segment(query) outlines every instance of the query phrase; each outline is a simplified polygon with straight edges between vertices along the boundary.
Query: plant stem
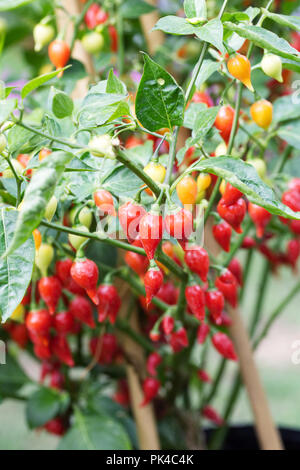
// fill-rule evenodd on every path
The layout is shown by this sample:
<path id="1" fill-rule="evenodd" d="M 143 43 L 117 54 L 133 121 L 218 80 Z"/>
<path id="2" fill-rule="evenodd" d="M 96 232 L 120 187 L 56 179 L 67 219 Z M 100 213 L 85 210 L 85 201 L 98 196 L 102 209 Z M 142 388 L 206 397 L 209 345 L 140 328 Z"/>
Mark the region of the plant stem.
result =
<path id="1" fill-rule="evenodd" d="M 230 251 L 224 261 L 223 266 L 227 267 L 239 249 L 243 242 L 243 241 L 249 232 L 249 231 L 252 226 L 252 221 L 249 217 L 249 219 L 241 235 L 239 235 L 235 243 L 232 247 Z"/>
<path id="2" fill-rule="evenodd" d="M 63 145 L 65 145 L 73 149 L 82 149 L 85 148 L 78 144 L 72 143 L 73 142 L 63 140 L 56 137 L 48 134 L 28 125 L 23 123 L 23 122 L 16 121 L 16 125 L 18 125 L 31 132 L 41 136 L 51 141 L 59 143 Z"/>
<path id="3" fill-rule="evenodd" d="M 136 332 L 129 326 L 127 321 L 118 318 L 116 322 L 116 328 L 125 333 L 130 337 L 146 351 L 150 353 L 155 351 L 156 349 L 155 348 L 144 336 L 140 335 Z"/>
<path id="4" fill-rule="evenodd" d="M 74 30 L 70 46 L 71 51 L 73 50 L 77 35 L 80 27 L 84 19 L 85 15 L 89 8 L 94 2 L 94 0 L 88 0 L 88 1 L 84 6 L 81 12 L 77 17 L 74 26 Z"/>
<path id="5" fill-rule="evenodd" d="M 137 165 L 134 161 L 129 159 L 123 151 L 119 151 L 117 155 L 117 160 L 123 164 L 139 177 L 142 181 L 144 181 L 151 190 L 157 197 L 159 196 L 161 192 L 161 188 L 152 180 L 152 178 L 145 173 L 142 168 Z"/>
<path id="6" fill-rule="evenodd" d="M 6 160 L 14 176 L 16 183 L 17 188 L 16 205 L 17 208 L 19 204 L 21 197 L 21 189 L 22 181 L 18 174 L 17 173 L 10 159 L 11 158 L 6 158 Z"/>
<path id="7" fill-rule="evenodd" d="M 179 126 L 176 126 L 173 133 L 170 149 L 166 174 L 165 181 L 168 185 L 170 185 L 174 164 L 176 154 L 176 150 L 177 142 L 179 131 Z"/>
<path id="8" fill-rule="evenodd" d="M 284 168 L 287 161 L 289 157 L 292 150 L 292 148 L 291 146 L 287 146 L 284 151 L 281 158 L 278 162 L 276 166 L 274 171 L 273 176 L 275 176 L 281 173 Z"/>
<path id="9" fill-rule="evenodd" d="M 205 55 L 208 48 L 208 43 L 203 43 L 202 46 L 200 55 L 197 63 L 193 71 L 192 76 L 185 95 L 185 104 L 187 104 L 191 97 L 193 89 L 194 86 L 199 73 L 204 60 Z"/>

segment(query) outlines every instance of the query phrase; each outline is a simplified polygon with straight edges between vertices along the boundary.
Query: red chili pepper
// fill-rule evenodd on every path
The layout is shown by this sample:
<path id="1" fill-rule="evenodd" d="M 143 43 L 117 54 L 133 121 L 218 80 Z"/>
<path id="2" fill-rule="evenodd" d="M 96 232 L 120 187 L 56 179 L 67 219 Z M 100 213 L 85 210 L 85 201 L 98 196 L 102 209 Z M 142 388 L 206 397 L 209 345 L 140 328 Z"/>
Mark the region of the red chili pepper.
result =
<path id="1" fill-rule="evenodd" d="M 235 113 L 234 109 L 230 106 L 222 106 L 219 111 L 215 121 L 214 126 L 220 131 L 220 135 L 224 141 L 228 144 L 229 142 L 230 137 L 234 119 L 235 115 Z"/>
<path id="2" fill-rule="evenodd" d="M 85 15 L 84 19 L 86 26 L 90 29 L 95 29 L 97 25 L 105 23 L 108 19 L 109 17 L 108 15 L 99 5 L 95 3 L 90 6 L 87 11 Z"/>
<path id="3" fill-rule="evenodd" d="M 139 230 L 140 234 L 140 238 L 146 253 L 149 260 L 154 259 L 156 249 L 162 238 L 164 225 L 162 216 L 156 213 L 150 212 L 145 214 L 140 221 Z"/>
<path id="4" fill-rule="evenodd" d="M 237 233 L 242 233 L 241 223 L 244 219 L 246 212 L 246 205 L 245 200 L 241 198 L 235 203 L 230 205 L 226 204 L 222 198 L 219 202 L 217 209 L 220 216 L 227 222 L 228 222 Z"/>
<path id="5" fill-rule="evenodd" d="M 53 354 L 63 363 L 69 366 L 70 367 L 74 367 L 75 364 L 72 355 L 70 348 L 65 336 L 60 335 L 54 336 L 51 341 L 51 349 Z"/>
<path id="6" fill-rule="evenodd" d="M 116 338 L 113 334 L 105 333 L 99 338 L 95 337 L 91 339 L 90 344 L 90 350 L 92 355 L 96 358 L 97 353 L 98 364 L 109 364 L 113 362 L 117 355 L 119 350 Z"/>
<path id="7" fill-rule="evenodd" d="M 187 286 L 185 290 L 185 295 L 187 303 L 188 306 L 192 313 L 199 321 L 203 321 L 205 318 L 205 294 L 203 289 L 198 285 L 193 285 L 191 286 Z"/>
<path id="8" fill-rule="evenodd" d="M 233 258 L 228 266 L 228 268 L 230 271 L 235 277 L 239 285 L 242 286 L 243 284 L 243 272 L 242 267 L 238 259 L 237 258 Z"/>
<path id="9" fill-rule="evenodd" d="M 205 293 L 205 297 L 206 305 L 216 324 L 221 324 L 222 320 L 222 312 L 224 308 L 224 302 L 225 304 L 223 293 L 217 290 L 212 290 Z"/>
<path id="10" fill-rule="evenodd" d="M 62 436 L 65 434 L 66 430 L 66 428 L 62 418 L 58 417 L 55 418 L 47 422 L 44 426 L 45 430 L 49 433 L 58 436 Z"/>
<path id="11" fill-rule="evenodd" d="M 42 299 L 43 299 L 47 306 L 51 315 L 55 314 L 56 307 L 60 298 L 62 290 L 61 284 L 58 278 L 54 276 L 49 277 L 45 277 L 40 279 L 38 283 L 38 287 L 39 293 Z"/>
<path id="12" fill-rule="evenodd" d="M 140 406 L 142 407 L 146 405 L 154 399 L 157 395 L 161 384 L 160 383 L 157 379 L 152 377 L 149 377 L 144 380 L 142 385 L 144 396 L 144 398 Z"/>
<path id="13" fill-rule="evenodd" d="M 160 338 L 160 332 L 151 330 L 149 334 L 149 338 L 154 342 L 158 342 Z"/>
<path id="14" fill-rule="evenodd" d="M 178 298 L 179 294 L 179 290 L 174 285 L 172 281 L 168 281 L 162 285 L 156 296 L 163 301 L 169 305 L 176 305 Z"/>
<path id="15" fill-rule="evenodd" d="M 50 383 L 50 387 L 59 390 L 63 390 L 65 382 L 65 379 L 63 374 L 58 370 L 54 370 L 51 372 Z"/>
<path id="16" fill-rule="evenodd" d="M 64 312 L 60 312 L 55 315 L 53 321 L 53 325 L 56 330 L 58 334 L 65 335 L 72 333 L 74 326 L 74 318 L 71 312 L 69 311 L 62 311 Z"/>
<path id="17" fill-rule="evenodd" d="M 148 258 L 140 254 L 129 251 L 127 251 L 124 259 L 126 263 L 136 274 L 141 275 L 139 276 L 144 275 L 147 270 L 149 263 Z M 140 246 L 141 244 L 140 240 L 136 240 L 131 244 L 134 246 Z"/>
<path id="18" fill-rule="evenodd" d="M 66 65 L 69 60 L 71 52 L 70 48 L 66 42 L 64 40 L 60 39 L 56 39 L 50 43 L 48 49 L 48 53 L 50 60 L 56 68 L 57 69 L 62 68 Z M 62 76 L 63 72 L 59 72 L 58 78 Z"/>
<path id="19" fill-rule="evenodd" d="M 236 307 L 238 303 L 238 286 L 237 281 L 234 275 L 228 270 L 230 269 L 226 269 L 216 280 L 215 283 L 216 287 L 223 293 L 224 297 L 229 303 L 232 307 Z"/>
<path id="20" fill-rule="evenodd" d="M 166 215 L 165 222 L 165 226 L 166 230 L 171 236 L 177 240 L 184 240 L 188 239 L 191 234 L 193 230 L 193 217 L 191 212 L 185 209 L 178 209 L 174 212 L 170 213 Z"/>
<path id="21" fill-rule="evenodd" d="M 296 269 L 298 258 L 299 260 L 300 252 L 300 241 L 297 239 L 293 239 L 289 241 L 287 245 L 287 257 L 288 261 L 294 269 Z"/>
<path id="22" fill-rule="evenodd" d="M 231 226 L 226 222 L 225 221 L 213 226 L 212 232 L 214 237 L 218 244 L 222 247 L 224 251 L 229 252 L 230 250 L 230 244 L 231 240 L 232 230 Z"/>
<path id="23" fill-rule="evenodd" d="M 204 323 L 203 323 L 198 327 L 197 334 L 197 340 L 199 344 L 204 344 L 210 331 L 210 327 L 208 324 Z"/>
<path id="24" fill-rule="evenodd" d="M 168 335 L 172 333 L 173 330 L 175 325 L 175 321 L 174 318 L 168 315 L 166 316 L 164 316 L 162 320 L 162 329 L 164 333 L 164 334 Z"/>
<path id="25" fill-rule="evenodd" d="M 227 183 L 226 186 L 225 191 L 222 197 L 224 203 L 228 205 L 231 205 L 237 202 L 243 195 L 243 193 L 235 187 L 233 186 L 229 183 Z"/>
<path id="26" fill-rule="evenodd" d="M 224 357 L 229 360 L 237 361 L 237 356 L 235 352 L 233 344 L 229 337 L 224 333 L 220 332 L 213 334 L 212 341 L 212 343 L 217 351 Z"/>
<path id="27" fill-rule="evenodd" d="M 204 417 L 218 426 L 222 426 L 224 423 L 224 421 L 216 411 L 214 408 L 208 405 L 205 405 L 202 410 L 202 414 Z"/>
<path id="28" fill-rule="evenodd" d="M 201 381 L 207 383 L 212 383 L 212 380 L 209 374 L 204 370 L 199 370 L 197 373 L 198 376 Z"/>
<path id="29" fill-rule="evenodd" d="M 209 257 L 205 249 L 199 246 L 194 246 L 186 250 L 184 259 L 187 265 L 191 271 L 195 273 L 200 277 L 203 282 L 207 282 L 207 276 L 209 269 Z"/>
<path id="30" fill-rule="evenodd" d="M 77 296 L 70 302 L 69 306 L 69 310 L 73 316 L 83 323 L 87 324 L 90 328 L 95 328 L 95 322 L 94 320 L 92 308 L 90 303 L 85 297 L 81 296 Z"/>
<path id="31" fill-rule="evenodd" d="M 111 324 L 115 323 L 117 315 L 121 306 L 121 300 L 116 288 L 116 287 L 110 284 L 101 284 L 98 289 L 98 293 L 99 303 L 97 308 L 98 314 L 98 319 L 100 323 L 104 322 L 108 318 Z"/>
<path id="32" fill-rule="evenodd" d="M 115 53 L 118 49 L 118 34 L 116 29 L 113 25 L 109 25 L 108 28 L 109 34 L 111 41 L 111 51 Z"/>
<path id="33" fill-rule="evenodd" d="M 12 340 L 22 349 L 24 349 L 25 348 L 27 344 L 29 339 L 27 329 L 25 325 L 26 324 L 19 324 L 15 323 L 12 327 L 10 331 L 10 335 Z"/>
<path id="34" fill-rule="evenodd" d="M 50 339 L 48 342 L 44 344 L 40 343 L 34 343 L 34 353 L 36 357 L 42 360 L 48 360 L 50 359 L 52 355 L 50 347 Z"/>
<path id="35" fill-rule="evenodd" d="M 188 343 L 188 338 L 186 330 L 184 327 L 182 327 L 172 333 L 171 334 L 170 341 L 170 345 L 173 350 L 175 353 L 180 351 L 184 348 L 188 346 L 189 342 Z"/>
<path id="36" fill-rule="evenodd" d="M 160 269 L 156 267 L 152 268 L 150 268 L 145 275 L 144 280 L 145 289 L 146 293 L 146 303 L 147 309 L 152 299 L 157 293 L 160 289 L 163 284 L 163 275 Z"/>
<path id="37" fill-rule="evenodd" d="M 29 332 L 35 335 L 41 336 L 44 335 L 48 335 L 51 327 L 52 327 L 52 318 L 47 310 L 43 309 L 41 310 L 37 310 L 29 312 L 26 318 L 26 326 Z"/>
<path id="38" fill-rule="evenodd" d="M 118 215 L 121 226 L 123 229 L 129 242 L 134 240 L 137 238 L 139 231 L 139 227 L 142 217 L 146 214 L 146 210 L 142 206 L 138 204 L 133 201 L 128 201 L 128 202 L 119 207 Z"/>
<path id="39" fill-rule="evenodd" d="M 248 249 L 254 248 L 256 246 L 256 242 L 255 242 L 254 238 L 250 237 L 251 236 L 246 236 L 243 241 L 241 247 L 241 248 Z"/>
<path id="40" fill-rule="evenodd" d="M 88 259 L 83 258 L 78 260 L 75 260 L 71 268 L 71 275 L 73 279 L 80 287 L 84 288 L 87 294 L 94 303 L 98 305 L 99 301 L 97 293 L 97 285 L 99 273 L 97 265 L 93 261 Z"/>
<path id="41" fill-rule="evenodd" d="M 249 201 L 248 208 L 248 213 L 256 227 L 256 234 L 258 238 L 262 238 L 264 234 L 266 226 L 267 226 L 271 219 L 272 215 L 265 209 L 264 208 L 250 202 Z"/>
<path id="42" fill-rule="evenodd" d="M 71 259 L 69 258 L 65 258 L 67 259 L 59 260 L 57 261 L 55 267 L 55 273 L 56 275 L 62 283 L 64 285 L 66 285 L 69 281 L 71 276 L 70 271 L 73 263 Z"/>
<path id="43" fill-rule="evenodd" d="M 114 206 L 114 201 L 112 195 L 107 191 L 103 189 L 98 189 L 93 195 L 94 200 L 96 205 L 100 211 L 100 215 L 108 214 L 109 215 L 115 216 L 116 212 Z"/>
<path id="44" fill-rule="evenodd" d="M 86 292 L 85 289 L 84 289 L 77 284 L 71 276 L 66 286 L 66 289 L 70 292 L 75 295 L 85 296 Z"/>
<path id="45" fill-rule="evenodd" d="M 118 381 L 117 390 L 114 395 L 113 398 L 117 403 L 125 407 L 129 406 L 130 400 L 129 389 L 126 380 L 122 379 Z"/>
<path id="46" fill-rule="evenodd" d="M 149 355 L 147 360 L 147 364 L 146 368 L 148 373 L 152 376 L 156 376 L 157 374 L 157 367 L 161 364 L 162 360 L 162 357 L 156 352 L 154 352 Z"/>

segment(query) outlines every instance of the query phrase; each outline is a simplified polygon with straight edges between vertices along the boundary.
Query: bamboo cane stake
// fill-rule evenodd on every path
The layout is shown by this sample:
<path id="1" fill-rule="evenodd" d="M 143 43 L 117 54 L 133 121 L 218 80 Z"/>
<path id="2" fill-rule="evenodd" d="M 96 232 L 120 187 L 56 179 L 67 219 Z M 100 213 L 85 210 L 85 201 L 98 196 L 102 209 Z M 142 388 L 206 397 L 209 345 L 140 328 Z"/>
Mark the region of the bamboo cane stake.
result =
<path id="1" fill-rule="evenodd" d="M 160 450 L 160 445 L 155 416 L 152 404 L 141 407 L 143 399 L 143 394 L 140 382 L 146 377 L 146 372 L 144 352 L 142 348 L 138 345 L 126 334 L 118 333 L 118 339 L 128 363 L 126 369 L 131 405 L 136 424 L 140 450 Z M 130 292 L 127 287 L 127 292 L 122 295 L 122 306 L 119 313 L 120 318 L 127 316 L 130 299 Z M 134 305 L 130 315 L 129 323 L 131 327 L 135 332 L 140 333 L 140 331 L 136 306 Z M 124 288 L 124 283 L 119 283 L 120 288 Z"/>
<path id="2" fill-rule="evenodd" d="M 140 20 L 143 32 L 147 45 L 148 50 L 151 56 L 155 53 L 159 46 L 163 45 L 164 39 L 164 33 L 158 30 L 152 31 L 152 29 L 155 25 L 159 19 L 159 14 L 155 11 L 141 16 Z M 147 0 L 149 4 L 156 6 L 158 0 Z"/>
<path id="3" fill-rule="evenodd" d="M 96 73 L 91 55 L 86 52 L 81 45 L 80 41 L 76 40 L 74 46 L 72 53 L 73 58 L 83 63 L 85 67 L 88 76 L 78 81 L 75 88 L 72 93 L 73 99 L 82 99 L 88 91 L 88 85 L 91 77 L 95 77 Z M 79 0 L 62 0 L 62 4 L 65 9 L 65 11 L 59 8 L 56 11 L 58 31 L 65 31 L 65 38 L 69 45 L 71 43 L 74 31 L 74 24 L 69 18 L 67 12 L 72 16 L 76 17 L 81 13 L 82 5 Z"/>
<path id="4" fill-rule="evenodd" d="M 237 308 L 235 309 L 228 306 L 228 312 L 232 320 L 232 325 L 229 329 L 239 361 L 240 370 L 247 393 L 254 417 L 256 430 L 260 445 L 262 450 L 283 450 L 283 445 L 278 431 L 273 421 L 264 389 L 255 363 L 252 349 L 248 333 L 242 319 L 241 311 Z M 205 245 L 214 256 L 218 256 L 220 249 L 212 235 L 213 218 L 209 217 L 205 229 Z"/>

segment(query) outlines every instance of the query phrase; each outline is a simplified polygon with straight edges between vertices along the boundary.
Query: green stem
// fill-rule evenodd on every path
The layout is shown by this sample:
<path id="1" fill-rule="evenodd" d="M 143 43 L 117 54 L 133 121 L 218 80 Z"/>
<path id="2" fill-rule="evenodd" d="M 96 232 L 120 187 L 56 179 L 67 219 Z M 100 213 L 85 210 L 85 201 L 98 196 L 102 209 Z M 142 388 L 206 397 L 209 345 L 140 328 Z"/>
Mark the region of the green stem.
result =
<path id="1" fill-rule="evenodd" d="M 289 157 L 292 150 L 292 146 L 287 146 L 285 150 L 282 155 L 281 160 L 280 158 L 275 168 L 273 175 L 275 176 L 281 173 L 284 168 L 287 161 Z"/>
<path id="2" fill-rule="evenodd" d="M 79 29 L 84 19 L 86 13 L 90 7 L 94 2 L 94 0 L 88 0 L 88 1 L 84 6 L 81 12 L 77 17 L 74 26 L 74 31 L 71 42 L 70 47 L 71 51 L 73 51 L 74 46 L 77 36 Z"/>
<path id="3" fill-rule="evenodd" d="M 223 263 L 224 267 L 227 267 L 239 249 L 248 233 L 252 225 L 252 220 L 249 218 L 245 227 L 242 234 L 238 236 L 236 241 L 235 243 L 228 254 Z"/>
<path id="4" fill-rule="evenodd" d="M 176 149 L 178 136 L 179 132 L 179 126 L 176 126 L 173 133 L 170 149 L 166 174 L 165 181 L 169 185 L 171 180 L 173 170 L 176 153 Z"/>
<path id="5" fill-rule="evenodd" d="M 191 97 L 195 83 L 203 63 L 206 52 L 208 48 L 208 43 L 203 43 L 202 46 L 201 51 L 198 62 L 197 63 L 193 71 L 192 76 L 185 95 L 185 104 L 187 104 Z"/>
<path id="6" fill-rule="evenodd" d="M 51 141 L 59 143 L 63 145 L 65 145 L 73 149 L 85 149 L 81 145 L 73 143 L 72 142 L 61 139 L 48 134 L 28 125 L 21 122 L 16 121 L 16 125 L 18 125 L 29 131 L 47 139 Z"/>
<path id="7" fill-rule="evenodd" d="M 135 174 L 143 181 L 144 181 L 151 190 L 157 197 L 159 196 L 161 192 L 161 188 L 144 172 L 142 168 L 137 165 L 134 161 L 129 159 L 123 151 L 119 151 L 117 155 L 117 160 L 119 161 L 132 171 Z"/>
<path id="8" fill-rule="evenodd" d="M 8 158 L 6 158 L 6 160 L 14 176 L 16 183 L 17 188 L 16 205 L 17 208 L 20 203 L 21 195 L 21 189 L 22 181 L 20 177 L 18 175 L 10 159 Z"/>
<path id="9" fill-rule="evenodd" d="M 150 353 L 155 351 L 156 349 L 144 336 L 140 335 L 132 329 L 129 326 L 127 321 L 118 318 L 116 322 L 116 328 L 125 333 L 130 337 L 146 351 Z"/>

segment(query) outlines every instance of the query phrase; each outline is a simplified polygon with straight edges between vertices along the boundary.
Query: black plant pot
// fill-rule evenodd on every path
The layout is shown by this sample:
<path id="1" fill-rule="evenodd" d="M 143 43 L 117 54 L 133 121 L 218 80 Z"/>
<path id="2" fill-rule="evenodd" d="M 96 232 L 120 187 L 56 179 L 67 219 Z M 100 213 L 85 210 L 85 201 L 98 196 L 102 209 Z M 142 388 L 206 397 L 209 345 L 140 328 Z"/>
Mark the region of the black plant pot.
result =
<path id="1" fill-rule="evenodd" d="M 234 426 L 229 429 L 226 439 L 223 446 L 223 450 L 258 450 L 260 449 L 254 428 L 251 426 Z M 300 430 L 293 429 L 289 428 L 280 428 L 281 436 L 284 444 L 285 450 L 300 450 Z M 206 433 L 208 443 L 213 432 L 212 430 L 207 430 Z"/>

